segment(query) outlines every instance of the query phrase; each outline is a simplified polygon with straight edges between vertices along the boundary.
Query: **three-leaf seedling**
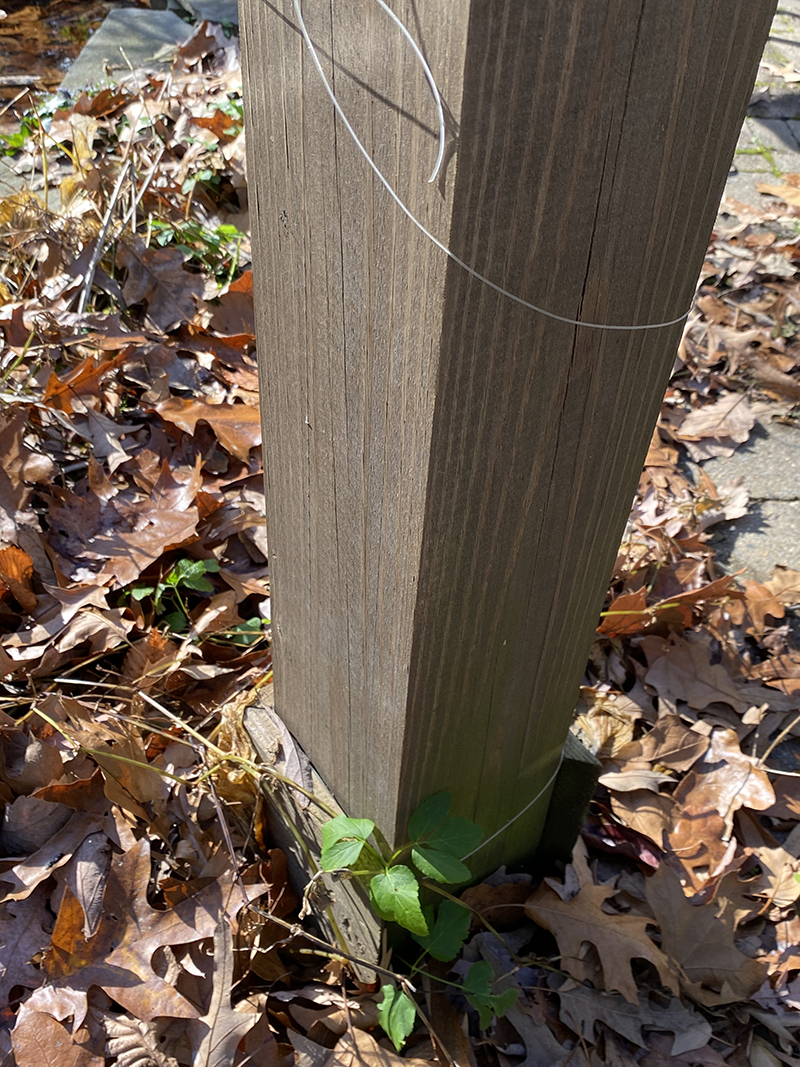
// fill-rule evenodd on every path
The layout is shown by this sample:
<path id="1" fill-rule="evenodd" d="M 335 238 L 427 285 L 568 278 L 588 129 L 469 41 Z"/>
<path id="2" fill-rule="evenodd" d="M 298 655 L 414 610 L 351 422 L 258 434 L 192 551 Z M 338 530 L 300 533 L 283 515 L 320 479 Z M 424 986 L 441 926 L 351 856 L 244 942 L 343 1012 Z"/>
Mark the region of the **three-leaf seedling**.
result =
<path id="1" fill-rule="evenodd" d="M 336 816 L 321 827 L 323 846 L 319 863 L 325 872 L 348 870 L 367 883 L 373 910 L 382 920 L 393 921 L 409 931 L 425 953 L 445 963 L 456 958 L 469 932 L 471 911 L 449 895 L 438 907 L 421 905 L 419 876 L 413 868 L 427 879 L 440 884 L 458 884 L 469 880 L 472 874 L 462 859 L 478 847 L 484 835 L 480 827 L 465 818 L 450 815 L 452 796 L 442 791 L 429 798 L 410 816 L 407 842 L 392 852 L 372 820 Z M 461 990 L 470 1004 L 478 1011 L 482 1029 L 489 1026 L 494 1015 L 502 1016 L 516 1000 L 516 990 L 510 989 L 494 995 L 491 990 L 493 976 L 489 963 L 479 962 L 471 966 Z M 383 998 L 379 1007 L 379 1021 L 399 1051 L 414 1028 L 417 1006 L 406 990 L 389 984 L 382 986 Z M 411 972 L 419 971 L 419 960 Z"/>
<path id="2" fill-rule="evenodd" d="M 208 594 L 214 592 L 214 585 L 206 575 L 220 571 L 220 564 L 215 560 L 183 558 L 179 560 L 156 585 L 141 583 L 134 585 L 130 591 L 131 597 L 138 602 L 148 597 L 152 598 L 153 610 L 160 623 L 167 624 L 172 631 L 180 633 L 189 626 L 189 609 L 182 594 L 188 591 Z"/>

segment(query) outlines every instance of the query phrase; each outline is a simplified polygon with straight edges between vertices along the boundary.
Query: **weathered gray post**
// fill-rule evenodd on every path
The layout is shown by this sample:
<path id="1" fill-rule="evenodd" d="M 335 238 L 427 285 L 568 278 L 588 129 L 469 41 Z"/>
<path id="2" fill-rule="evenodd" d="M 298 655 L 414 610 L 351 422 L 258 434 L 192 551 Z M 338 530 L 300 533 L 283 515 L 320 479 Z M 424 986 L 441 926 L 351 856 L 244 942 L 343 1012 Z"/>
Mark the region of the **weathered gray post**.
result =
<path id="1" fill-rule="evenodd" d="M 547 317 L 487 285 L 445 255 L 394 203 L 342 125 L 305 47 L 290 0 L 241 0 L 259 355 L 261 360 L 268 531 L 274 595 L 276 708 L 348 814 L 373 818 L 388 836 L 401 833 L 410 810 L 435 790 L 452 790 L 457 810 L 493 833 L 515 815 L 554 775 L 606 585 L 681 331 L 681 323 L 657 329 L 592 329 Z M 448 153 L 438 181 L 425 183 L 437 151 L 436 111 L 421 63 L 376 0 L 302 0 L 303 17 L 335 95 L 379 169 L 414 216 L 461 260 L 505 291 L 567 319 L 619 327 L 673 321 L 687 311 L 775 5 L 773 0 L 398 0 L 394 10 L 420 45 L 441 92 L 447 117 Z M 474 858 L 476 873 L 531 853 L 541 833 L 546 796 Z"/>

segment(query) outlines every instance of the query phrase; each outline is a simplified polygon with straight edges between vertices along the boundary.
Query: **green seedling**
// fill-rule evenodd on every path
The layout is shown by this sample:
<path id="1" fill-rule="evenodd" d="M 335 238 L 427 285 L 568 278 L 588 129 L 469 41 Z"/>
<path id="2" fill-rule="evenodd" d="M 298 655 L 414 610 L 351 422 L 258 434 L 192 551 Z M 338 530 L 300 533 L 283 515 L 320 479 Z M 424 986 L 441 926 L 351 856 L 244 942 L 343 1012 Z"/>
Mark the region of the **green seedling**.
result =
<path id="1" fill-rule="evenodd" d="M 178 561 L 167 573 L 163 579 L 154 585 L 139 583 L 131 587 L 130 594 L 133 600 L 140 601 L 150 598 L 152 602 L 153 613 L 160 624 L 166 624 L 170 630 L 179 633 L 189 628 L 189 608 L 184 597 L 190 592 L 208 594 L 214 592 L 214 585 L 206 575 L 220 571 L 220 565 L 216 560 L 192 559 L 186 558 Z"/>
<path id="2" fill-rule="evenodd" d="M 444 791 L 429 798 L 410 816 L 407 842 L 392 852 L 372 821 L 339 815 L 322 825 L 321 866 L 324 871 L 348 870 L 368 886 L 372 908 L 380 919 L 395 922 L 409 932 L 423 950 L 411 973 L 419 971 L 421 961 L 428 955 L 444 963 L 455 959 L 464 944 L 470 928 L 471 910 L 454 897 L 439 890 L 447 899 L 437 906 L 422 906 L 420 899 L 420 875 L 438 884 L 458 884 L 469 880 L 472 874 L 461 858 L 471 853 L 483 839 L 483 830 L 465 818 L 450 815 L 452 796 Z M 470 1004 L 478 1011 L 483 1029 L 489 1026 L 494 1015 L 501 1017 L 516 1000 L 516 989 L 493 994 L 491 970 L 488 964 L 474 964 L 461 990 Z M 399 1052 L 414 1027 L 417 1006 L 407 989 L 384 985 L 378 1019 Z"/>

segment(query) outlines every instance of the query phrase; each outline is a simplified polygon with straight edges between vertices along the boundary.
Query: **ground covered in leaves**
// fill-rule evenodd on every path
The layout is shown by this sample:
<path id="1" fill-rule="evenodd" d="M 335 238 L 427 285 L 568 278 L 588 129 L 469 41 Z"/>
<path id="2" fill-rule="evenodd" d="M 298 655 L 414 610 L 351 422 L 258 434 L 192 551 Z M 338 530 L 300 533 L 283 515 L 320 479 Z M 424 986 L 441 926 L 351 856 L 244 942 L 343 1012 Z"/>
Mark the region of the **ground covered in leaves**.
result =
<path id="1" fill-rule="evenodd" d="M 0 391 L 0 799 L 4 807 L 0 844 L 0 1062 L 6 1065 L 268 1067 L 392 1067 L 400 1058 L 379 1025 L 380 984 L 365 985 L 293 928 L 298 909 L 263 814 L 261 765 L 242 726 L 242 710 L 270 685 L 269 609 L 238 42 L 205 23 L 178 53 L 170 74 L 71 100 L 18 100 L 4 116 L 5 149 L 28 188 L 0 203 Z M 469 940 L 456 961 L 431 960 L 415 978 L 420 1012 L 402 1059 L 504 1067 L 582 1064 L 766 1067 L 800 1063 L 800 917 L 800 757 L 800 653 L 792 636 L 800 574 L 779 568 L 765 585 L 721 573 L 709 543 L 713 525 L 747 513 L 746 486 L 712 484 L 696 463 L 746 442 L 759 414 L 793 423 L 800 394 L 800 261 L 793 207 L 779 216 L 747 217 L 715 234 L 621 547 L 580 698 L 575 730 L 604 763 L 598 793 L 571 865 L 540 883 L 502 873 L 460 894 L 473 911 Z M 477 961 L 488 965 L 500 1020 L 465 999 L 459 984 Z"/>

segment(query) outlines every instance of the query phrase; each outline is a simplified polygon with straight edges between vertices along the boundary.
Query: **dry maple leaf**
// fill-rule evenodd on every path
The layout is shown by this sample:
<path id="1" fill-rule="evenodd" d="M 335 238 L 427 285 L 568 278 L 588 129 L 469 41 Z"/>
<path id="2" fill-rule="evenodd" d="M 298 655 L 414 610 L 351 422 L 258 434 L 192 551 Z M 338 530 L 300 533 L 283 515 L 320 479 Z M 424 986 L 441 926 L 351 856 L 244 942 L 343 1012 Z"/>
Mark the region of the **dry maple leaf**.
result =
<path id="1" fill-rule="evenodd" d="M 211 426 L 221 445 L 242 462 L 249 463 L 249 450 L 261 444 L 261 425 L 260 412 L 257 407 L 243 404 L 210 404 L 203 401 L 173 397 L 156 406 L 156 410 L 164 420 L 177 426 L 190 434 L 194 433 L 197 422 L 203 420 Z"/>
<path id="2" fill-rule="evenodd" d="M 758 989 L 766 977 L 768 969 L 766 963 L 746 957 L 734 944 L 735 914 L 733 908 L 725 908 L 725 897 L 720 892 L 713 903 L 696 905 L 687 899 L 678 877 L 665 861 L 645 883 L 645 895 L 661 930 L 663 951 L 680 974 L 684 992 L 700 1003 L 710 1006 L 747 999 Z"/>
<path id="3" fill-rule="evenodd" d="M 235 916 L 244 903 L 229 874 L 169 910 L 157 911 L 145 899 L 150 877 L 150 846 L 143 838 L 128 852 L 112 861 L 104 898 L 104 914 L 93 937 L 87 941 L 83 934 L 84 918 L 82 908 L 69 889 L 65 890 L 52 938 L 52 948 L 43 965 L 51 983 L 34 994 L 33 1006 L 61 1018 L 75 1013 L 75 1026 L 81 1026 L 87 1010 L 86 996 L 91 986 L 96 984 L 133 1015 L 147 1021 L 161 1015 L 196 1019 L 198 1010 L 153 970 L 152 962 L 155 951 L 168 945 L 188 943 L 213 936 L 221 915 Z M 252 900 L 265 889 L 263 885 L 248 887 Z"/>
<path id="4" fill-rule="evenodd" d="M 528 900 L 524 911 L 529 918 L 555 935 L 564 968 L 581 979 L 583 975 L 579 962 L 582 958 L 584 944 L 591 944 L 596 948 L 601 964 L 606 991 L 616 990 L 632 1003 L 639 1003 L 639 996 L 632 970 L 632 959 L 644 959 L 653 964 L 665 986 L 677 994 L 679 990 L 678 978 L 669 960 L 649 937 L 646 931 L 657 923 L 648 917 L 607 913 L 601 905 L 616 894 L 612 885 L 593 885 L 584 863 L 584 872 L 579 869 L 580 889 L 571 899 L 564 900 L 544 882 Z M 579 840 L 576 850 L 583 847 Z"/>

